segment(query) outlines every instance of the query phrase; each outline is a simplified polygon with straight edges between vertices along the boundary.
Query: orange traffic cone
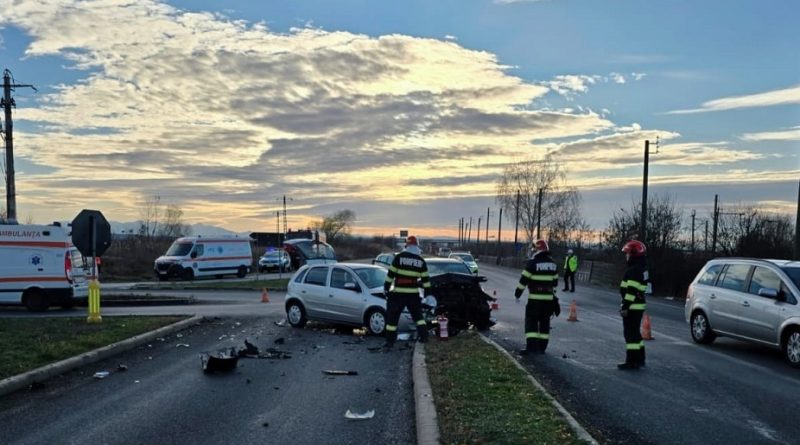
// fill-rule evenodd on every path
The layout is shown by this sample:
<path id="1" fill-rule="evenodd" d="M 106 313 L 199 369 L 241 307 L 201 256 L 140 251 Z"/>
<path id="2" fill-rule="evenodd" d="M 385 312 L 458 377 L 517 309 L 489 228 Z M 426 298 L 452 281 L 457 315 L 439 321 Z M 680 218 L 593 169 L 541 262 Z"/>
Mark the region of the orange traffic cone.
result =
<path id="1" fill-rule="evenodd" d="M 491 310 L 499 310 L 499 304 L 497 301 L 497 295 L 496 290 L 497 289 L 493 290 L 493 300 L 491 304 Z"/>
<path id="2" fill-rule="evenodd" d="M 643 319 L 641 333 L 643 340 L 654 340 L 651 330 L 651 321 L 649 315 L 645 312 Z"/>
<path id="3" fill-rule="evenodd" d="M 567 321 L 571 321 L 576 322 L 578 321 L 577 314 L 577 308 L 576 301 L 574 300 L 573 299 L 570 305 L 570 310 L 569 315 Z"/>
<path id="4" fill-rule="evenodd" d="M 261 301 L 263 303 L 268 303 L 270 302 L 268 292 L 266 288 L 263 288 L 262 292 Z"/>

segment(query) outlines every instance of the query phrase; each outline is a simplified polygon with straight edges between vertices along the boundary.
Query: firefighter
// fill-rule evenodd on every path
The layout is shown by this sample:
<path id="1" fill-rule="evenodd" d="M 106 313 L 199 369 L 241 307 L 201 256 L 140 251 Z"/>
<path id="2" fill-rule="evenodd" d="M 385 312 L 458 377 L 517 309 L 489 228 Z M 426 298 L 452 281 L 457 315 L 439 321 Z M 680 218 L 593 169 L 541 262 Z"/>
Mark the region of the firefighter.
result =
<path id="1" fill-rule="evenodd" d="M 407 237 L 405 249 L 395 256 L 387 274 L 384 284 L 384 290 L 387 294 L 387 312 L 386 341 L 384 348 L 391 349 L 397 338 L 397 331 L 399 319 L 403 309 L 407 307 L 416 325 L 419 341 L 425 343 L 428 338 L 427 321 L 423 318 L 419 287 L 423 289 L 425 297 L 431 295 L 431 284 L 426 262 L 422 257 L 417 238 L 413 235 Z"/>
<path id="2" fill-rule="evenodd" d="M 564 263 L 564 288 L 561 290 L 565 291 L 575 292 L 575 274 L 577 270 L 578 266 L 578 260 L 574 253 L 572 249 L 568 249 L 567 254 Z"/>
<path id="3" fill-rule="evenodd" d="M 549 341 L 550 319 L 554 312 L 558 314 L 555 303 L 555 293 L 558 282 L 557 265 L 553 260 L 550 253 L 548 243 L 542 239 L 538 239 L 533 245 L 534 254 L 527 262 L 515 291 L 515 297 L 518 302 L 526 287 L 529 291 L 528 301 L 525 310 L 525 322 L 526 348 L 518 352 L 522 355 L 537 354 L 544 354 Z"/>
<path id="4" fill-rule="evenodd" d="M 638 240 L 630 240 L 623 246 L 622 251 L 626 256 L 626 269 L 620 285 L 620 293 L 622 297 L 622 302 L 620 306 L 620 314 L 623 320 L 623 330 L 626 346 L 626 361 L 617 365 L 619 370 L 636 370 L 645 365 L 645 348 L 640 329 L 640 325 L 646 308 L 645 301 L 645 292 L 648 288 L 649 278 L 646 261 L 646 246 Z"/>

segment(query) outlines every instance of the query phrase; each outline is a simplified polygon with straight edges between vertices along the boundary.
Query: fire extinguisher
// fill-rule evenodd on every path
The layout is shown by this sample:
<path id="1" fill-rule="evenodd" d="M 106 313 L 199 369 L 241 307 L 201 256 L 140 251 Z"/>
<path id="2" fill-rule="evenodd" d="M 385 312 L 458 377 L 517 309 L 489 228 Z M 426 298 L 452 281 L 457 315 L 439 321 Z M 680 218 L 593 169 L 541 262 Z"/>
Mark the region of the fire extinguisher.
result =
<path id="1" fill-rule="evenodd" d="M 443 314 L 438 316 L 437 320 L 439 327 L 439 340 L 447 340 L 449 336 L 448 333 L 448 318 Z"/>

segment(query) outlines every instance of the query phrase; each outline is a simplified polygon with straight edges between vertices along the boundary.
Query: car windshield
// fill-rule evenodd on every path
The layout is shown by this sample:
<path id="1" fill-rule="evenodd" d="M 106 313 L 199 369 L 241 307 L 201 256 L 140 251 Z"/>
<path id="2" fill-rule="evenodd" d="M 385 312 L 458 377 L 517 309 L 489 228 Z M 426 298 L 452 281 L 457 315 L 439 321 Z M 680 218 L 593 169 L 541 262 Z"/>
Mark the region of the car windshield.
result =
<path id="1" fill-rule="evenodd" d="M 457 273 L 471 275 L 471 272 L 465 264 L 460 262 L 435 262 L 429 261 L 427 263 L 429 274 L 432 276 L 441 275 L 447 273 Z"/>
<path id="2" fill-rule="evenodd" d="M 452 257 L 456 257 L 459 258 L 464 261 L 469 262 L 474 262 L 474 259 L 471 254 L 451 254 Z"/>
<path id="3" fill-rule="evenodd" d="M 800 288 L 800 267 L 785 267 L 781 269 L 790 277 L 790 278 L 796 287 Z"/>
<path id="4" fill-rule="evenodd" d="M 166 256 L 184 256 L 188 255 L 191 250 L 193 246 L 193 243 L 181 242 L 182 243 L 176 242 L 171 245 L 171 246 L 166 253 Z"/>
<path id="5" fill-rule="evenodd" d="M 371 267 L 369 268 L 352 268 L 353 272 L 365 283 L 368 288 L 374 288 L 382 286 L 386 278 L 387 270 L 382 268 L 377 268 Z"/>

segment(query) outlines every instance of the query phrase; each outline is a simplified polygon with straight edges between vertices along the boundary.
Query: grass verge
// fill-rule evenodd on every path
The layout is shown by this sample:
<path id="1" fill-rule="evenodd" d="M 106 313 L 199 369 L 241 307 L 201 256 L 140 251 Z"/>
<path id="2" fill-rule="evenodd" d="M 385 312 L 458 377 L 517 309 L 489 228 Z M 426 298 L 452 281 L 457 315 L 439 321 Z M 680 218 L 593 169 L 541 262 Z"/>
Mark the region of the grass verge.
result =
<path id="1" fill-rule="evenodd" d="M 548 444 L 580 444 L 585 442 L 580 441 L 548 398 L 529 381 L 524 373 L 493 347 L 480 339 L 477 333 L 466 331 L 445 342 L 432 341 L 426 344 L 426 363 L 435 399 L 442 444 L 520 444 L 525 443 Z"/>
<path id="2" fill-rule="evenodd" d="M 186 316 L 121 316 L 119 317 L 104 317 L 101 323 L 91 324 L 86 322 L 86 317 L 22 318 L 4 318 L 0 324 L 0 351 L 3 351 L 3 359 L 0 363 L 0 380 L 104 346 L 183 320 Z"/>

